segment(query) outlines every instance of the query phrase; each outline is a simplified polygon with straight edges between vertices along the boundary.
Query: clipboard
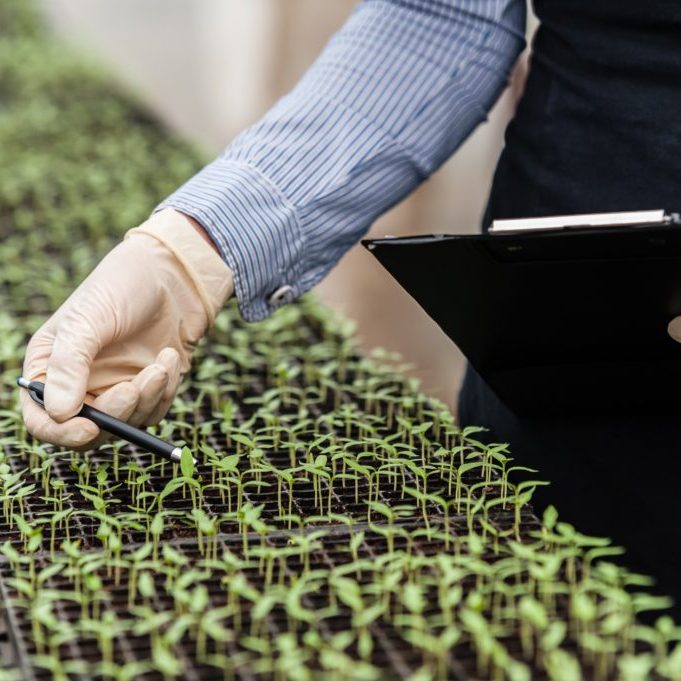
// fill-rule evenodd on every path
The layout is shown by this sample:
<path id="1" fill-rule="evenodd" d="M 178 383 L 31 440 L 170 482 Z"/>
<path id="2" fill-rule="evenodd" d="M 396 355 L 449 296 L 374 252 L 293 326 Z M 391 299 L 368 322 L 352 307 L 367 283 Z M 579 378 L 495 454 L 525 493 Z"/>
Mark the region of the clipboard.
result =
<path id="1" fill-rule="evenodd" d="M 681 313 L 681 219 L 664 214 L 664 220 L 620 225 L 534 229 L 471 235 L 442 234 L 399 238 L 366 239 L 362 243 L 460 348 L 464 355 L 502 401 L 517 415 L 535 416 L 607 411 L 676 410 L 681 406 L 681 345 L 670 338 L 666 330 L 670 320 Z"/>

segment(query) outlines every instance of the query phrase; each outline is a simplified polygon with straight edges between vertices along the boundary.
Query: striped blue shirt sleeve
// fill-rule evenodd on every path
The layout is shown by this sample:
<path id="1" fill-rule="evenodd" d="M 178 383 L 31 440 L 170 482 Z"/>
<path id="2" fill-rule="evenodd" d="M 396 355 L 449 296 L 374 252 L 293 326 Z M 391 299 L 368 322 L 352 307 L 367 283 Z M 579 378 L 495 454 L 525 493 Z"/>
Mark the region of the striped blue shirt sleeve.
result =
<path id="1" fill-rule="evenodd" d="M 224 152 L 165 200 L 156 210 L 170 206 L 195 218 L 206 229 L 234 274 L 235 290 L 243 317 L 252 321 L 265 317 L 283 302 L 288 302 L 319 282 L 376 219 L 434 172 L 484 119 L 508 81 L 510 71 L 524 45 L 525 0 L 363 0 L 294 89 L 280 100 L 261 120 L 234 139 Z"/>

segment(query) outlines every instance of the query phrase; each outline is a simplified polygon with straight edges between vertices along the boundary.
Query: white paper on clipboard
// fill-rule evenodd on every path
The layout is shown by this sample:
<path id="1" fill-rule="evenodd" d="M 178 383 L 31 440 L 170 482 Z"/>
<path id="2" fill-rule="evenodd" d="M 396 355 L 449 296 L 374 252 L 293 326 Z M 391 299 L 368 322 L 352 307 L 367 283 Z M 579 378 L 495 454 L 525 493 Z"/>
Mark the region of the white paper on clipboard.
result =
<path id="1" fill-rule="evenodd" d="M 679 215 L 667 213 L 663 208 L 654 210 L 600 213 L 513 219 L 495 220 L 490 228 L 489 232 L 493 234 L 542 230 L 552 230 L 619 227 L 630 225 L 643 226 L 656 226 L 675 223 L 680 221 Z"/>

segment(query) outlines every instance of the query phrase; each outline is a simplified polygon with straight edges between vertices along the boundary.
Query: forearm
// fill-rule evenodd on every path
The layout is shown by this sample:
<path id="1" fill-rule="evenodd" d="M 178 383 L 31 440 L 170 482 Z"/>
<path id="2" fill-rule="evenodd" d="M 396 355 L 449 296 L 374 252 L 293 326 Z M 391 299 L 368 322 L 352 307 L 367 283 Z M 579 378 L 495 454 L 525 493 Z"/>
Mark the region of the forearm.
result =
<path id="1" fill-rule="evenodd" d="M 236 293 L 246 319 L 260 319 L 278 305 L 268 299 L 272 292 L 285 285 L 292 287 L 284 302 L 313 286 L 364 233 L 375 218 L 410 192 L 451 154 L 481 121 L 507 82 L 509 72 L 523 44 L 524 0 L 471 0 L 466 8 L 436 1 L 364 1 L 296 87 L 259 122 L 237 138 L 222 155 L 163 203 L 192 216 L 205 228 L 234 273 Z"/>

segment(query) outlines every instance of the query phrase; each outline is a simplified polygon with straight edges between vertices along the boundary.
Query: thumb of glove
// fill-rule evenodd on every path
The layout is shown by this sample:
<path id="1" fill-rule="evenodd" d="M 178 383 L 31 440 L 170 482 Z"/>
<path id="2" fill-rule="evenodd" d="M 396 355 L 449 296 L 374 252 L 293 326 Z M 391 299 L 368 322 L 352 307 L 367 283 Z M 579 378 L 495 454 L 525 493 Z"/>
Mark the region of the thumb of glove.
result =
<path id="1" fill-rule="evenodd" d="M 76 415 L 82 407 L 86 393 L 91 364 L 99 349 L 98 338 L 92 333 L 87 324 L 67 324 L 58 329 L 47 365 L 47 374 L 45 382 L 45 409 L 54 421 L 61 423 Z"/>

